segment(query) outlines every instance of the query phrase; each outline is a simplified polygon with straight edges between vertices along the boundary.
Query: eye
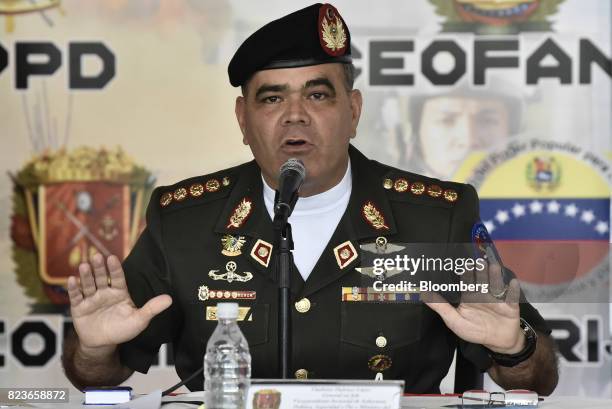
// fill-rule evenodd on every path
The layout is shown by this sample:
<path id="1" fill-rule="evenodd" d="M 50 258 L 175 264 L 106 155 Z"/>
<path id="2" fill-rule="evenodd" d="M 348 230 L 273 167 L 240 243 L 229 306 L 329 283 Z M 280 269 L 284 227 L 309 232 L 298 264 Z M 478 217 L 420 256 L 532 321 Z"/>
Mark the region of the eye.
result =
<path id="1" fill-rule="evenodd" d="M 272 95 L 262 98 L 260 101 L 267 104 L 275 104 L 281 102 L 281 97 L 274 95 Z"/>
<path id="2" fill-rule="evenodd" d="M 309 98 L 315 100 L 323 100 L 327 99 L 328 95 L 326 93 L 322 92 L 315 92 L 311 94 L 310 94 Z"/>

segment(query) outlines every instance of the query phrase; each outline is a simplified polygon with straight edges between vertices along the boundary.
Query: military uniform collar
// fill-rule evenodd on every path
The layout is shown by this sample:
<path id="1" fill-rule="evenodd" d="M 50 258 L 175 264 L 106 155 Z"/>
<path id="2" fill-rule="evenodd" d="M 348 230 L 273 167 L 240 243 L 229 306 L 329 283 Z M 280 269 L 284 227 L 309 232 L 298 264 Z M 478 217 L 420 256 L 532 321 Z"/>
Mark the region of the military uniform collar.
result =
<path id="1" fill-rule="evenodd" d="M 352 183 L 352 190 L 347 211 L 354 235 L 353 239 L 358 240 L 371 237 L 394 234 L 396 230 L 396 225 L 387 195 L 382 185 L 383 174 L 373 174 L 371 170 L 376 168 L 369 165 L 370 160 L 350 144 L 349 153 L 351 161 Z M 237 235 L 245 235 L 262 239 L 272 242 L 274 238 L 271 220 L 266 210 L 263 195 L 263 184 L 261 178 L 261 170 L 254 160 L 246 164 L 235 184 L 218 221 L 215 229 L 217 233 Z M 245 203 L 249 208 L 232 223 L 231 218 L 238 213 L 239 203 Z"/>

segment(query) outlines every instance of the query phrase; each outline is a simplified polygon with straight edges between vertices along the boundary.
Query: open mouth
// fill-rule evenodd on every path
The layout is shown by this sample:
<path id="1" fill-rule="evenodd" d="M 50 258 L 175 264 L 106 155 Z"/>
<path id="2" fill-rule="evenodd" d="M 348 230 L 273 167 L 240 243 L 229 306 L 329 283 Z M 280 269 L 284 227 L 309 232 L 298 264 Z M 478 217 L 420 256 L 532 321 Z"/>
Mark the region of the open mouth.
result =
<path id="1" fill-rule="evenodd" d="M 292 147 L 296 147 L 303 146 L 307 144 L 307 141 L 302 139 L 289 139 L 284 142 L 284 145 Z"/>

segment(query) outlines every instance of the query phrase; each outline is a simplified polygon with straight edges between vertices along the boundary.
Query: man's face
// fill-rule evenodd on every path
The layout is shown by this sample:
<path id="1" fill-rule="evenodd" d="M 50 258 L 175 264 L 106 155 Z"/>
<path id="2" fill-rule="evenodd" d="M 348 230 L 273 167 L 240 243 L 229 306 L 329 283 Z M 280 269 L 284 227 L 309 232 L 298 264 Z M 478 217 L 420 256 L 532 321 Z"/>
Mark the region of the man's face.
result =
<path id="1" fill-rule="evenodd" d="M 276 188 L 279 171 L 282 164 L 290 158 L 298 158 L 304 162 L 307 174 L 305 182 L 300 191 L 300 196 L 308 196 L 327 190 L 339 182 L 346 171 L 349 140 L 355 136 L 361 109 L 361 96 L 358 90 L 346 91 L 342 64 L 323 64 L 306 67 L 264 70 L 256 72 L 248 83 L 245 96 L 236 98 L 236 114 L 243 136 L 243 142 L 249 145 L 266 181 L 271 187 Z"/>
<path id="2" fill-rule="evenodd" d="M 423 105 L 419 135 L 424 160 L 435 176 L 445 178 L 451 177 L 471 150 L 480 150 L 489 148 L 509 137 L 509 119 L 507 107 L 501 100 L 490 98 L 438 97 L 429 99 Z"/>

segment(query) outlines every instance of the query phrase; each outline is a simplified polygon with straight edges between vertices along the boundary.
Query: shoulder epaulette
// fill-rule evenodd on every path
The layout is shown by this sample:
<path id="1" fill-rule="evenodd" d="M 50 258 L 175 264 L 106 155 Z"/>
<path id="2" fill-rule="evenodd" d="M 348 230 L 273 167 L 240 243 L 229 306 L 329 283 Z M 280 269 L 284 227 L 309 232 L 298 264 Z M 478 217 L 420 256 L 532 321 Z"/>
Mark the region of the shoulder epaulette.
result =
<path id="1" fill-rule="evenodd" d="M 193 177 L 169 186 L 161 186 L 156 189 L 157 197 L 152 200 L 157 200 L 159 209 L 168 210 L 181 208 L 209 202 L 213 200 L 225 197 L 229 194 L 238 177 L 241 165 L 236 167 L 223 170 L 206 175 Z"/>
<path id="2" fill-rule="evenodd" d="M 393 193 L 393 196 L 398 199 L 421 198 L 453 204 L 460 199 L 461 184 L 453 182 L 447 182 L 407 172 L 401 172 L 395 171 L 394 174 L 387 174 L 382 179 L 383 188 Z"/>

